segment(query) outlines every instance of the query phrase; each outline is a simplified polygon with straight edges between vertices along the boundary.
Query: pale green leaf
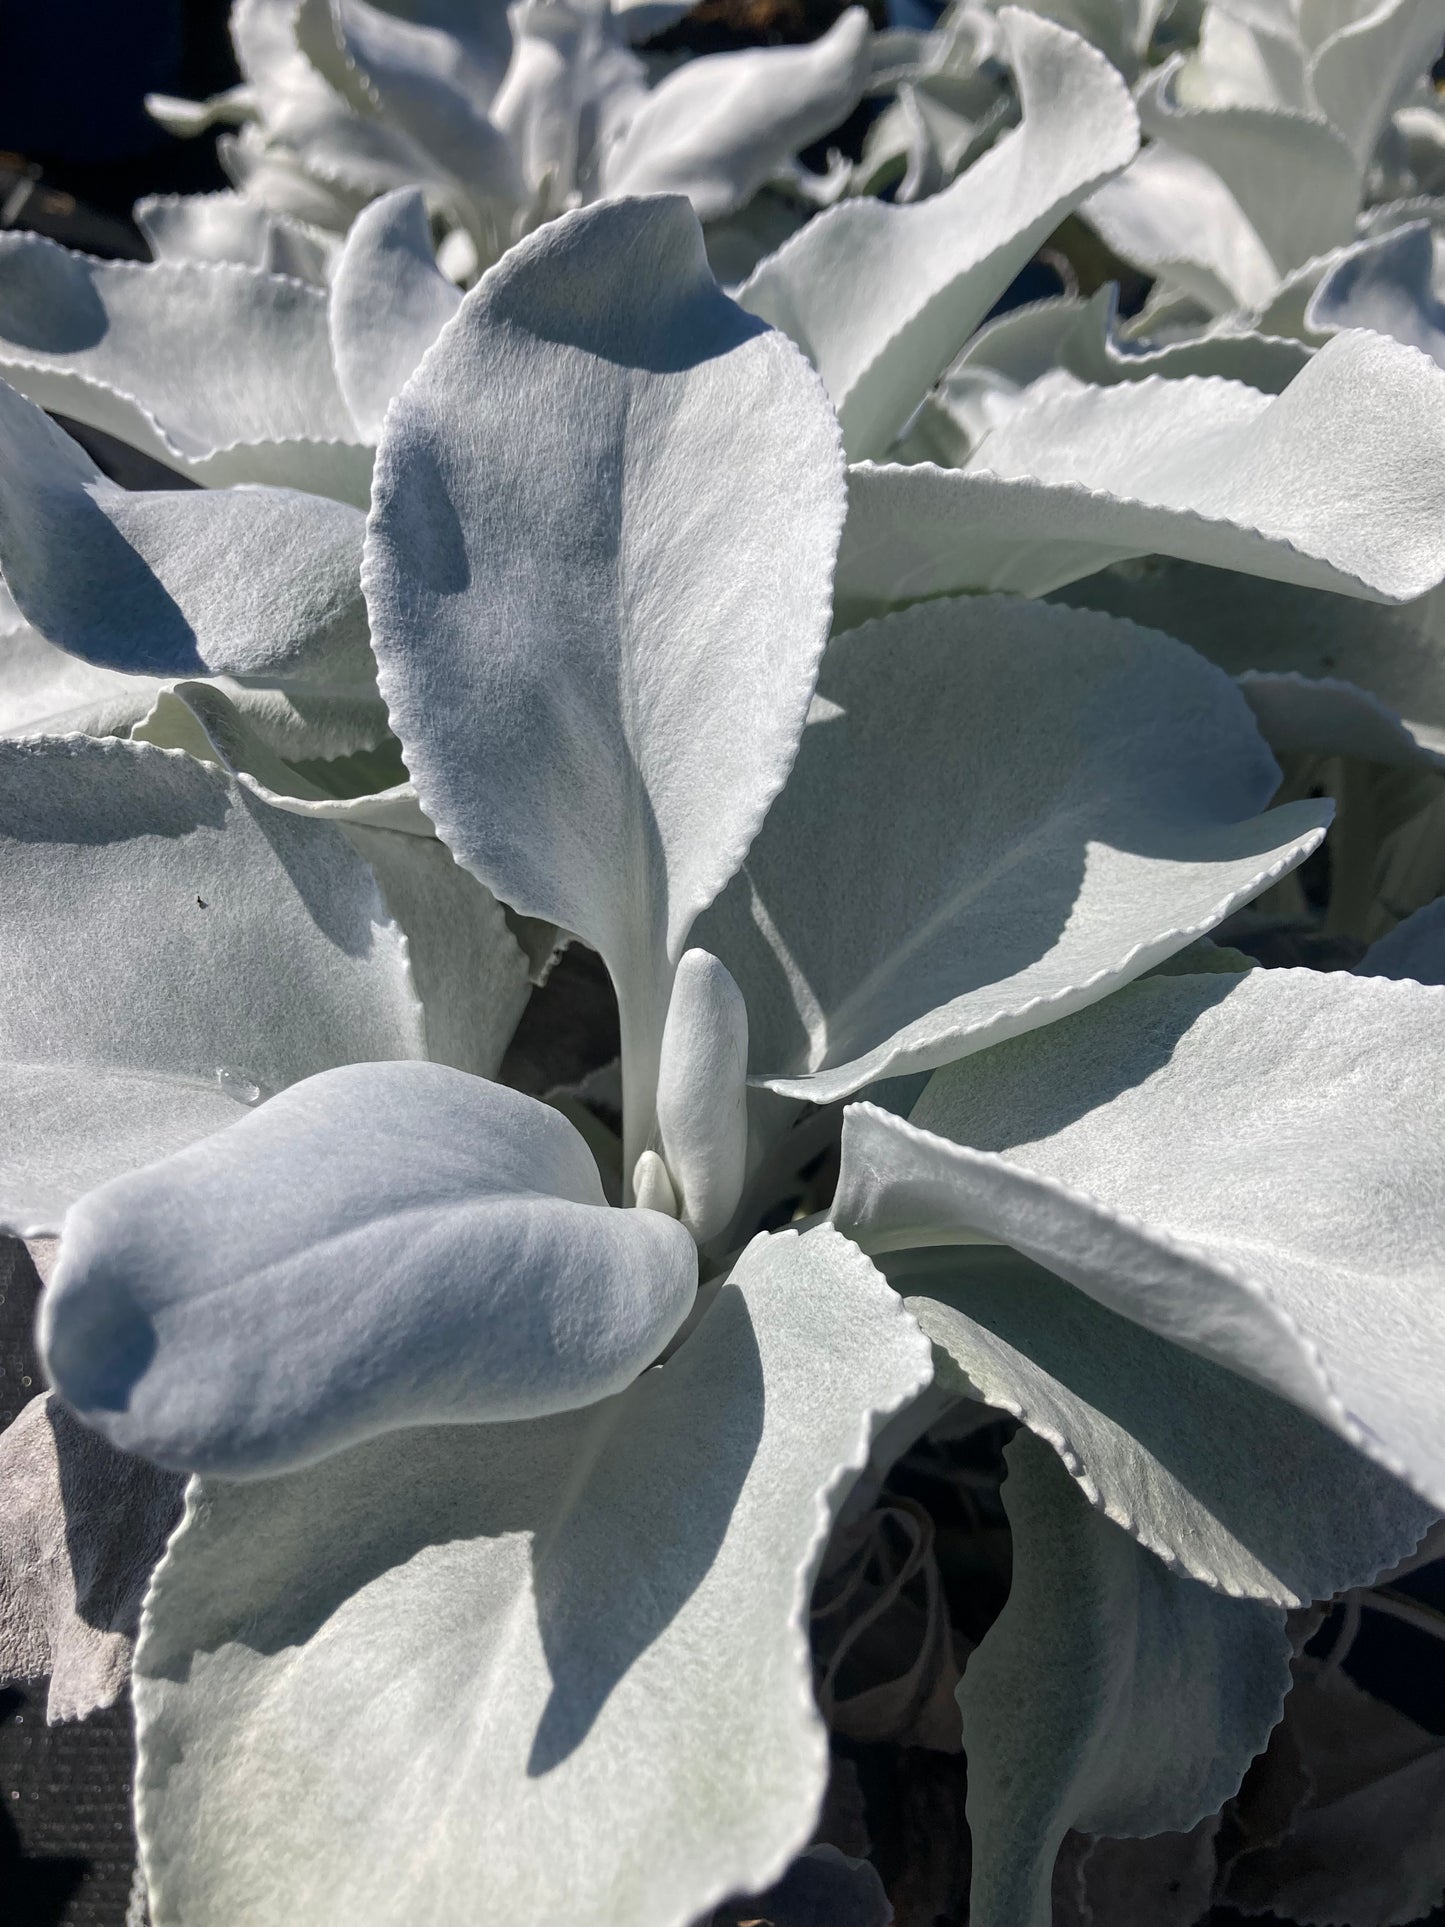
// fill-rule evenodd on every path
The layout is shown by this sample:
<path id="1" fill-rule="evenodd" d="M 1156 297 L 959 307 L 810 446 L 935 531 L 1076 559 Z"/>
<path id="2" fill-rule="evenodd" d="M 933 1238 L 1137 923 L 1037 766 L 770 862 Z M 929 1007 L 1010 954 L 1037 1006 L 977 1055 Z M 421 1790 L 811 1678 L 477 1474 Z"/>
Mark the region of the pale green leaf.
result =
<path id="1" fill-rule="evenodd" d="M 829 1524 L 883 1419 L 928 1382 L 928 1350 L 896 1299 L 843 1240 L 830 1231 L 756 1241 L 684 1346 L 615 1400 L 557 1419 L 395 1434 L 283 1481 L 200 1486 L 150 1596 L 137 1666 L 141 1840 L 156 1927 L 293 1927 L 413 1927 L 419 1919 L 512 1927 L 521 1919 L 683 1927 L 732 1892 L 765 1889 L 809 1839 L 826 1779 L 827 1739 L 813 1704 L 803 1615 Z"/>

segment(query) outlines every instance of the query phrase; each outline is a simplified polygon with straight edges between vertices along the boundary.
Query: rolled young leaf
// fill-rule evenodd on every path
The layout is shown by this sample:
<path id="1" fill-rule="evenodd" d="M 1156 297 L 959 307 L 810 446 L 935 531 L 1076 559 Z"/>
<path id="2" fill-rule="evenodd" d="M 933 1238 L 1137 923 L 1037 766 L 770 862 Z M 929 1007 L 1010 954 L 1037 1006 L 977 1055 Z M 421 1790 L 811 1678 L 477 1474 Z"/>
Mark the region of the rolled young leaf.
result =
<path id="1" fill-rule="evenodd" d="M 27 1236 L 56 1232 L 67 1204 L 91 1187 L 232 1122 L 250 1102 L 321 1070 L 356 1060 L 421 1057 L 425 1050 L 422 1016 L 401 933 L 388 915 L 370 869 L 334 828 L 266 807 L 214 768 L 149 745 L 72 738 L 0 744 L 0 838 L 6 877 L 0 921 L 7 990 L 0 1013 L 0 1077 L 7 1127 L 0 1153 L 0 1224 Z"/>
<path id="2" fill-rule="evenodd" d="M 316 495 L 266 487 L 130 492 L 107 480 L 81 448 L 16 391 L 0 381 L 0 563 L 6 586 L 21 612 L 48 640 L 98 666 L 161 677 L 221 673 L 274 681 L 297 678 L 367 691 L 375 687 L 360 580 L 363 517 L 357 508 Z"/>
<path id="3" fill-rule="evenodd" d="M 813 1703 L 805 1619 L 812 1578 L 831 1522 L 884 1419 L 928 1383 L 928 1349 L 893 1295 L 854 1249 L 828 1229 L 756 1239 L 682 1348 L 612 1401 L 546 1420 L 400 1432 L 280 1481 L 201 1484 L 149 1597 L 137 1668 L 140 1835 L 155 1927 L 293 1927 L 410 1927 L 425 1919 L 485 1927 L 586 1920 L 598 1927 L 671 1927 L 707 1914 L 727 1893 L 765 1889 L 808 1841 L 827 1778 L 827 1737 Z"/>
<path id="4" fill-rule="evenodd" d="M 1091 187 L 1130 161 L 1138 146 L 1138 120 L 1121 77 L 1091 46 L 1047 19 L 1009 7 L 1001 17 L 1018 84 L 1024 120 L 944 192 L 909 207 L 853 198 L 818 216 L 760 265 L 740 293 L 743 304 L 793 337 L 818 367 L 839 415 L 850 458 L 880 456 L 1023 264 Z"/>
<path id="5" fill-rule="evenodd" d="M 436 1064 L 349 1065 L 287 1089 L 216 1137 L 89 1193 L 66 1214 L 59 1265 L 42 1304 L 40 1331 L 49 1377 L 69 1404 L 116 1445 L 174 1468 L 253 1478 L 292 1469 L 380 1432 L 422 1424 L 528 1418 L 586 1405 L 621 1389 L 661 1351 L 691 1309 L 697 1278 L 696 1246 L 680 1224 L 653 1212 L 609 1208 L 588 1146 L 560 1113 L 514 1091 Z"/>
<path id="6" fill-rule="evenodd" d="M 828 1103 L 876 1079 L 934 1067 L 1090 1003 L 1183 947 L 1301 861 L 1319 839 L 1329 811 L 1310 801 L 1260 815 L 1279 777 L 1236 688 L 1198 656 L 1156 633 L 1020 599 L 972 598 L 921 605 L 835 638 L 824 660 L 816 705 L 793 774 L 732 884 L 696 927 L 696 941 L 721 959 L 741 987 L 748 1010 L 753 1079 L 788 1096 Z"/>
<path id="7" fill-rule="evenodd" d="M 785 337 L 765 329 L 721 294 L 708 271 L 696 219 L 682 200 L 607 203 L 557 220 L 511 250 L 467 298 L 392 408 L 382 445 L 363 573 L 382 687 L 423 807 L 455 855 L 513 909 L 572 930 L 600 951 L 616 984 L 621 1012 L 629 1172 L 650 1136 L 658 1051 L 672 974 L 694 919 L 734 872 L 793 763 L 828 626 L 830 577 L 843 507 L 837 430 L 818 380 Z"/>
<path id="8" fill-rule="evenodd" d="M 1006 1450 L 1005 1504 L 1013 1535 L 1013 1574 L 1008 1600 L 968 1664 L 959 1690 L 969 1777 L 967 1814 L 974 1852 L 969 1917 L 972 1927 L 1051 1927 L 1050 1883 L 1055 1856 L 1066 1830 L 1128 1837 L 1186 1830 L 1224 1805 L 1279 1718 L 1289 1682 L 1290 1647 L 1281 1609 L 1250 1600 L 1230 1600 L 1170 1571 L 1087 1504 L 1047 1446 L 1021 1431 Z"/>

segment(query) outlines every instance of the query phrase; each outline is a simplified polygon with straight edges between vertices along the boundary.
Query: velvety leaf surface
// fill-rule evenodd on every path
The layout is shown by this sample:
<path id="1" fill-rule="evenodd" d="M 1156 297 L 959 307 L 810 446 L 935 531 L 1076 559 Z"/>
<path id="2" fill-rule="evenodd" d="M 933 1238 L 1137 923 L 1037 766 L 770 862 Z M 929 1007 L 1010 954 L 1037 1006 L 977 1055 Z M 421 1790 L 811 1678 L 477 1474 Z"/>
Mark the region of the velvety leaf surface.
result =
<path id="1" fill-rule="evenodd" d="M 148 713 L 163 685 L 158 678 L 137 676 L 95 666 L 56 647 L 24 620 L 7 596 L 0 610 L 0 732 L 7 736 L 82 733 L 98 734 L 122 733 Z"/>
<path id="2" fill-rule="evenodd" d="M 238 263 L 326 286 L 337 244 L 334 238 L 318 228 L 285 217 L 233 191 L 193 194 L 163 194 L 144 196 L 134 204 L 133 217 L 156 259 L 177 262 L 221 261 Z"/>
<path id="3" fill-rule="evenodd" d="M 1039 595 L 1127 556 L 1157 553 L 1386 602 L 1418 597 L 1445 576 L 1445 493 L 1440 456 L 1445 444 L 1445 374 L 1417 352 L 1381 337 L 1355 333 L 1331 340 L 1277 398 L 1217 378 L 1153 379 L 1101 388 L 1048 376 L 987 437 L 965 470 L 861 464 L 850 470 L 850 500 L 836 587 L 842 621 L 893 603 L 965 589 L 1008 589 Z"/>
<path id="4" fill-rule="evenodd" d="M 424 809 L 456 856 L 514 909 L 578 933 L 605 956 L 621 1000 L 631 1165 L 646 1140 L 665 1000 L 691 922 L 735 870 L 794 758 L 828 625 L 828 587 L 843 505 L 835 424 L 816 378 L 783 336 L 763 329 L 715 288 L 686 202 L 607 203 L 556 221 L 510 251 L 471 294 L 389 414 L 363 571 L 383 689 Z"/>
<path id="5" fill-rule="evenodd" d="M 1440 1094 L 1431 1073 L 1445 1022 L 1445 990 L 1341 973 L 1256 969 L 1240 976 L 1152 977 L 1038 1036 L 1015 1040 L 936 1075 L 912 1113 L 913 1124 L 956 1142 L 948 1198 L 953 1223 L 1011 1244 L 1114 1310 L 1292 1400 L 1439 1507 L 1445 1503 L 1445 1442 L 1436 1387 L 1445 1358 L 1437 1285 L 1442 1255 Z M 882 1192 L 877 1219 L 860 1199 L 849 1218 L 900 1239 L 912 1208 Z"/>
<path id="6" fill-rule="evenodd" d="M 1294 1606 L 1365 1583 L 1414 1550 L 1433 1519 L 1433 1508 L 1311 1416 L 1237 1374 L 1154 1333 L 1004 1246 L 903 1253 L 887 1262 L 887 1272 L 930 1338 L 951 1360 L 967 1393 L 1017 1417 L 1056 1450 L 1091 1504 L 1169 1566 L 1226 1594 Z M 950 1146 L 864 1105 L 846 1116 L 838 1224 L 847 1231 L 847 1200 L 864 1184 L 904 1189 L 917 1207 L 927 1186 L 946 1192 Z M 1328 1504 L 1301 1506 L 1303 1491 L 1328 1494 Z"/>
<path id="7" fill-rule="evenodd" d="M 115 435 L 168 464 L 207 482 L 283 482 L 365 504 L 369 461 L 339 390 L 329 352 L 326 294 L 307 283 L 237 265 L 99 261 L 28 233 L 0 235 L 0 375 L 38 404 Z"/>
<path id="8" fill-rule="evenodd" d="M 763 46 L 686 61 L 664 76 L 636 107 L 619 138 L 601 156 L 600 185 L 606 195 L 685 193 L 701 220 L 716 220 L 740 208 L 801 149 L 835 129 L 857 105 L 869 76 L 872 26 L 863 7 L 848 7 L 820 38 L 797 47 Z"/>
<path id="9" fill-rule="evenodd" d="M 1252 1600 L 1230 1600 L 1170 1571 L 1117 1527 L 1091 1510 L 1049 1447 L 1022 1431 L 1008 1447 L 1004 1500 L 1013 1533 L 1013 1578 L 1006 1605 L 967 1666 L 959 1693 L 969 1771 L 968 1818 L 973 1841 L 972 1927 L 1051 1927 L 1050 1883 L 1055 1855 L 1068 1828 L 1115 1836 L 1186 1830 L 1224 1804 L 1276 1723 L 1289 1682 L 1290 1649 L 1282 1610 Z"/>
<path id="10" fill-rule="evenodd" d="M 1145 146 L 1124 171 L 1096 188 L 1082 207 L 1082 215 L 1120 258 L 1188 293 L 1215 315 L 1263 307 L 1277 289 L 1281 276 L 1266 247 L 1227 186 L 1206 162 L 1157 140 Z"/>
<path id="11" fill-rule="evenodd" d="M 1270 582 L 1218 568 L 1161 558 L 1146 565 L 1104 571 L 1062 589 L 1059 600 L 1108 611 L 1168 631 L 1237 677 L 1266 738 L 1277 753 L 1350 754 L 1391 765 L 1440 767 L 1445 755 L 1445 639 L 1438 591 L 1398 610 L 1295 584 Z"/>
<path id="12" fill-rule="evenodd" d="M 333 828 L 265 807 L 215 769 L 152 746 L 71 738 L 0 745 L 0 818 L 7 885 L 0 911 L 8 989 L 0 1019 L 0 1058 L 9 1126 L 0 1165 L 0 1210 L 7 1226 L 26 1235 L 57 1231 L 64 1206 L 91 1186 L 233 1121 L 244 1103 L 337 1063 L 423 1055 L 420 1012 L 400 933 L 386 913 L 370 869 Z"/>
<path id="13" fill-rule="evenodd" d="M 120 1448 L 178 1468 L 246 1478 L 286 1471 L 383 1431 L 424 1424 L 534 1417 L 586 1405 L 621 1389 L 662 1350 L 692 1306 L 698 1268 L 692 1237 L 673 1218 L 609 1208 L 585 1142 L 558 1112 L 507 1088 L 435 1064 L 350 1065 L 286 1089 L 222 1133 L 89 1193 L 66 1214 L 59 1266 L 43 1301 L 40 1327 L 50 1379 L 70 1405 Z"/>
<path id="14" fill-rule="evenodd" d="M 1126 89 L 1114 69 L 1084 41 L 1034 14 L 1006 8 L 1001 17 L 1023 109 L 1022 126 L 1006 135 L 949 188 L 910 207 L 866 198 L 852 199 L 818 216 L 757 269 L 740 294 L 745 305 L 792 336 L 818 367 L 837 409 L 850 457 L 880 456 L 1024 262 L 1093 186 L 1129 161 L 1138 145 L 1138 122 Z"/>
<path id="15" fill-rule="evenodd" d="M 136 1674 L 141 1743 L 140 1826 L 156 1927 L 291 1923 L 412 1927 L 419 1921 L 591 1920 L 626 1927 L 683 1927 L 730 1892 L 768 1887 L 808 1839 L 827 1778 L 827 1740 L 813 1706 L 803 1614 L 828 1526 L 882 1419 L 927 1383 L 928 1350 L 896 1299 L 847 1243 L 829 1231 L 756 1241 L 693 1334 L 665 1365 L 601 1406 L 543 1421 L 398 1433 L 279 1482 L 201 1485 L 149 1599 Z"/>
<path id="16" fill-rule="evenodd" d="M 375 685 L 359 576 L 363 519 L 358 509 L 320 496 L 266 487 L 132 492 L 109 483 L 82 449 L 16 391 L 0 381 L 0 562 L 6 586 L 22 614 L 50 641 L 98 666 L 161 677 L 216 672 L 274 680 L 296 675 L 366 689 Z"/>
<path id="17" fill-rule="evenodd" d="M 114 1703 L 126 1684 L 143 1593 L 180 1513 L 182 1480 L 114 1449 L 71 1414 L 52 1392 L 33 1398 L 0 1436 L 0 1651 L 0 1683 L 48 1678 L 47 1717 L 51 1723 L 77 1720 Z"/>
<path id="18" fill-rule="evenodd" d="M 333 273 L 329 318 L 338 381 L 349 410 L 366 440 L 378 438 L 385 409 L 461 301 L 460 291 L 436 267 L 425 201 L 419 190 L 408 188 L 383 197 L 363 211 L 351 228 Z"/>
<path id="19" fill-rule="evenodd" d="M 753 1075 L 784 1094 L 828 1102 L 878 1078 L 931 1067 L 1079 1008 L 1184 946 L 1304 858 L 1327 820 L 1311 802 L 1260 815 L 1279 778 L 1236 690 L 1198 657 L 1160 635 L 1022 600 L 972 598 L 917 606 L 836 638 L 824 659 L 817 700 L 793 774 L 731 886 L 698 924 L 697 940 L 722 959 L 745 993 Z"/>
<path id="20" fill-rule="evenodd" d="M 1207 166 L 1224 185 L 1264 247 L 1278 275 L 1353 238 L 1355 216 L 1361 196 L 1360 166 L 1346 140 L 1321 114 L 1275 105 L 1266 108 L 1233 102 L 1196 108 L 1180 98 L 1180 59 L 1176 57 L 1154 71 L 1138 89 L 1140 120 L 1146 134 Z M 1176 209 L 1175 226 L 1189 232 Z"/>

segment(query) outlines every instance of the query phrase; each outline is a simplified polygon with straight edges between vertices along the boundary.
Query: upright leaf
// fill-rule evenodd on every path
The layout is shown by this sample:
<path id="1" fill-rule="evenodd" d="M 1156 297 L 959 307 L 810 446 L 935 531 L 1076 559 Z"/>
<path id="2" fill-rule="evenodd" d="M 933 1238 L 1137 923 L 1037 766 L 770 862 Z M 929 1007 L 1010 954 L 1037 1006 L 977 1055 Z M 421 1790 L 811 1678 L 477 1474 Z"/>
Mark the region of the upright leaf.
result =
<path id="1" fill-rule="evenodd" d="M 423 806 L 456 856 L 513 908 L 579 934 L 601 952 L 618 987 L 632 1163 L 646 1141 L 666 996 L 691 923 L 735 870 L 793 762 L 829 621 L 829 584 L 843 506 L 835 424 L 816 378 L 787 341 L 749 318 L 716 289 L 686 202 L 607 203 L 558 220 L 514 248 L 469 296 L 387 417 L 364 570 L 381 682 Z"/>
<path id="2" fill-rule="evenodd" d="M 1128 162 L 1138 147 L 1138 123 L 1126 88 L 1116 71 L 1088 44 L 1044 18 L 1009 7 L 1001 16 L 1021 99 L 1024 120 L 945 191 L 909 207 L 856 198 L 818 216 L 758 267 L 740 294 L 745 305 L 792 336 L 814 361 L 834 402 L 851 458 L 881 455 L 1022 265 L 1092 187 Z"/>
<path id="3" fill-rule="evenodd" d="M 1186 1830 L 1224 1805 L 1279 1718 L 1289 1682 L 1290 1649 L 1281 1608 L 1226 1598 L 1170 1571 L 1115 1526 L 1092 1511 L 1048 1448 L 1024 1431 L 1008 1446 L 1004 1499 L 1013 1533 L 1013 1577 L 1006 1605 L 967 1666 L 959 1693 L 969 1774 L 967 1810 L 973 1849 L 971 1927 L 1051 1927 L 1050 1881 L 1057 1849 L 1069 1829 L 1122 1837 Z"/>

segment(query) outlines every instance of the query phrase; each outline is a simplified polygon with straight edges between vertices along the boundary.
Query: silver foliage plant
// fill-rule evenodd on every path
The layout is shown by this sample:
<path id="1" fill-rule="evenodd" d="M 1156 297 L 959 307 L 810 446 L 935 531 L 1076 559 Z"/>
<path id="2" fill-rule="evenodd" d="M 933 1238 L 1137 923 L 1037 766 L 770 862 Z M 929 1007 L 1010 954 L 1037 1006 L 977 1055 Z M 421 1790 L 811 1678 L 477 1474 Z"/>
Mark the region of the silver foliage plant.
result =
<path id="1" fill-rule="evenodd" d="M 1108 1854 L 1073 1868 L 1070 1841 L 1187 1835 L 1170 1893 L 1196 1892 L 1217 1816 L 1258 1754 L 1314 1757 L 1365 1696 L 1298 1652 L 1308 1608 L 1408 1563 L 1445 1508 L 1442 1168 L 1445 455 L 1439 107 L 1422 78 L 1441 26 L 1425 5 L 1208 4 L 1194 38 L 1149 6 L 952 9 L 933 36 L 872 35 L 856 10 L 816 44 L 650 67 L 630 46 L 663 11 L 240 2 L 241 91 L 171 120 L 234 119 L 235 196 L 141 210 L 157 259 L 135 267 L 0 235 L 0 838 L 4 838 L 1 1223 L 48 1257 L 39 1331 L 52 1388 L 1 1439 L 0 1664 L 74 1718 L 116 1696 L 134 1630 L 138 1834 L 153 1927 L 682 1926 L 778 1880 L 811 1838 L 828 1772 L 805 1620 L 829 1532 L 857 1524 L 896 1455 L 939 1420 L 1005 1414 L 1013 1584 L 941 1717 L 968 1759 L 974 1927 L 1047 1927 L 1072 1878 L 1077 1919 L 1107 1922 Z M 616 993 L 620 1064 L 537 1096 L 516 1087 L 507 1046 L 567 945 L 596 952 Z M 988 319 L 1020 268 L 1073 216 L 1155 279 L 1141 320 L 1074 293 Z M 1209 938 L 1230 917 L 1291 919 L 1338 799 L 1328 928 L 1355 943 L 1355 969 L 1267 968 Z M 1337 1920 L 1317 1875 L 1327 1777 L 1306 1775 L 1299 1848 L 1278 1829 L 1235 1855 L 1231 1899 Z M 1370 1927 L 1435 1894 L 1439 1842 L 1405 1865 L 1351 1867 L 1347 1918 Z M 175 471 L 172 489 L 119 489 L 44 410 L 120 438 Z M 806 182 L 794 154 L 886 87 L 864 161 Z M 748 271 L 720 287 L 722 225 L 751 207 Z M 1380 1756 L 1415 1778 L 1428 1750 L 1390 1730 Z"/>

